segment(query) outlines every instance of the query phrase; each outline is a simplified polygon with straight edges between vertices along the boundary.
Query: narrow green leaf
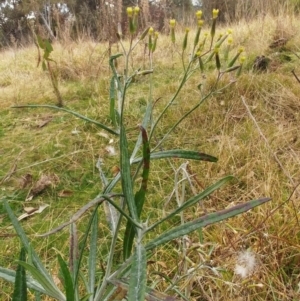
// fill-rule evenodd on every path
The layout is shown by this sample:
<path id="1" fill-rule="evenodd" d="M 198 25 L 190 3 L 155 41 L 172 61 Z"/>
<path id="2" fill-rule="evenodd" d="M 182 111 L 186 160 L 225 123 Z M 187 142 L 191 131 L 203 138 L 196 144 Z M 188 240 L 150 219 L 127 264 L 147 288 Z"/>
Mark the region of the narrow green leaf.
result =
<path id="1" fill-rule="evenodd" d="M 201 31 L 201 27 L 198 27 L 194 41 L 194 48 L 196 48 L 198 44 Z"/>
<path id="2" fill-rule="evenodd" d="M 237 53 L 228 64 L 227 68 L 231 68 L 234 64 L 238 58 L 240 56 L 241 52 L 237 52 Z"/>
<path id="3" fill-rule="evenodd" d="M 84 254 L 85 248 L 87 244 L 88 237 L 94 221 L 95 215 L 99 214 L 98 213 L 98 209 L 99 205 L 96 205 L 96 207 L 93 212 L 89 220 L 87 227 L 84 232 L 84 236 L 79 245 L 80 245 L 79 250 L 79 255 L 78 259 L 76 263 L 76 268 L 74 272 L 75 276 L 74 277 L 74 287 L 77 288 L 78 286 L 78 281 L 80 272 L 81 264 Z M 86 287 L 88 288 L 88 284 Z"/>
<path id="4" fill-rule="evenodd" d="M 153 105 L 152 101 L 148 101 L 148 102 L 145 114 L 144 115 L 142 123 L 142 127 L 146 129 L 150 123 L 153 110 Z M 134 159 L 138 151 L 139 150 L 142 143 L 142 133 L 140 133 L 137 140 L 133 151 L 131 155 L 131 159 Z M 140 162 L 142 159 L 143 158 L 140 158 Z"/>
<path id="5" fill-rule="evenodd" d="M 150 149 L 147 132 L 141 125 L 140 127 L 142 135 L 143 147 L 143 164 L 142 181 L 140 189 L 135 195 L 135 202 L 137 210 L 138 218 L 140 217 L 145 200 L 149 175 L 150 167 Z M 128 219 L 127 223 L 126 228 L 124 235 L 123 246 L 123 252 L 124 260 L 130 257 L 132 249 L 135 233 L 135 228 L 133 224 Z"/>
<path id="6" fill-rule="evenodd" d="M 89 294 L 85 296 L 80 299 L 80 301 L 86 301 L 90 298 L 91 294 Z"/>
<path id="7" fill-rule="evenodd" d="M 146 36 L 147 35 L 150 28 L 149 26 L 148 28 L 146 28 L 139 38 L 139 40 L 143 40 Z"/>
<path id="8" fill-rule="evenodd" d="M 146 232 L 149 232 L 160 224 L 174 216 L 178 214 L 189 207 L 190 207 L 212 194 L 212 193 L 220 188 L 225 184 L 234 178 L 233 176 L 227 176 L 218 181 L 212 185 L 208 187 L 203 191 L 197 195 L 184 202 L 181 206 L 177 208 L 172 212 L 165 217 L 160 220 L 156 223 L 152 225 L 148 228 Z"/>
<path id="9" fill-rule="evenodd" d="M 120 134 L 120 156 L 121 176 L 122 190 L 124 194 L 125 200 L 131 217 L 134 221 L 138 221 L 139 220 L 135 203 L 133 189 L 133 185 L 130 170 L 130 164 L 127 139 L 124 125 L 122 124 L 121 123 Z"/>
<path id="10" fill-rule="evenodd" d="M 148 243 L 145 247 L 147 251 L 148 251 L 170 241 L 188 234 L 191 232 L 208 225 L 216 223 L 247 211 L 266 202 L 272 200 L 269 198 L 261 198 L 263 199 L 254 200 L 241 204 L 235 206 L 224 210 L 209 214 L 190 222 L 181 225 L 173 228 L 165 232 Z"/>
<path id="11" fill-rule="evenodd" d="M 45 43 L 43 39 L 38 35 L 37 37 L 37 41 L 39 46 L 41 49 L 45 49 Z"/>
<path id="12" fill-rule="evenodd" d="M 214 46 L 214 48 L 220 48 L 224 41 L 228 38 L 228 34 L 224 35 L 220 40 L 218 40 Z"/>
<path id="13" fill-rule="evenodd" d="M 53 48 L 50 41 L 47 39 L 44 41 L 45 46 L 45 50 L 50 54 L 53 50 Z"/>
<path id="14" fill-rule="evenodd" d="M 162 151 L 155 152 L 150 154 L 150 159 L 152 160 L 156 159 L 171 158 L 180 158 L 192 160 L 196 160 L 212 162 L 217 162 L 218 160 L 219 159 L 215 157 L 207 154 L 195 151 L 185 150 L 176 149 L 172 150 Z M 140 162 L 143 158 L 137 158 L 132 162 L 135 163 Z"/>
<path id="15" fill-rule="evenodd" d="M 42 67 L 43 71 L 46 71 L 47 70 L 47 66 L 45 60 L 43 60 L 42 63 Z"/>
<path id="16" fill-rule="evenodd" d="M 182 48 L 184 52 L 187 46 L 188 38 L 189 31 L 187 29 L 185 32 L 184 40 L 183 38 L 183 43 Z"/>
<path id="17" fill-rule="evenodd" d="M 109 202 L 112 206 L 118 210 L 121 214 L 122 215 L 133 224 L 138 228 L 142 228 L 142 227 L 139 223 L 135 221 L 120 207 L 108 197 L 104 195 L 103 194 L 103 198 Z M 122 196 L 124 195 L 119 195 Z"/>
<path id="18" fill-rule="evenodd" d="M 211 45 L 212 45 L 215 34 L 216 28 L 216 24 L 217 20 L 218 19 L 214 18 L 212 23 L 211 32 L 210 31 L 211 35 Z"/>
<path id="19" fill-rule="evenodd" d="M 216 62 L 216 66 L 217 70 L 220 70 L 221 66 L 220 58 L 219 53 L 216 53 L 215 56 Z"/>
<path id="20" fill-rule="evenodd" d="M 31 274 L 45 290 L 46 294 L 57 299 L 57 300 L 66 301 L 66 299 L 65 297 L 54 284 L 49 281 L 38 269 L 31 265 L 25 262 L 21 261 L 17 261 L 17 263 L 21 265 L 28 270 Z"/>
<path id="21" fill-rule="evenodd" d="M 236 70 L 240 68 L 240 65 L 236 66 L 235 66 L 227 69 L 222 72 L 227 73 L 228 73 Z"/>
<path id="22" fill-rule="evenodd" d="M 45 50 L 44 55 L 43 54 L 44 61 L 49 61 L 50 59 L 49 60 L 50 53 Z"/>
<path id="23" fill-rule="evenodd" d="M 117 71 L 115 67 L 114 60 L 115 60 L 121 56 L 124 55 L 120 53 L 115 55 L 114 55 L 109 58 L 109 64 L 111 69 L 112 69 L 114 77 L 117 81 L 118 82 L 118 86 L 121 87 L 121 85 L 118 75 Z"/>
<path id="24" fill-rule="evenodd" d="M 118 132 L 95 120 L 91 119 L 76 112 L 71 110 L 66 109 L 62 107 L 55 106 L 49 105 L 22 105 L 20 106 L 12 106 L 12 108 L 46 108 L 53 109 L 66 112 L 75 116 L 79 118 L 94 124 L 105 130 L 110 133 L 115 135 L 119 135 L 119 133 Z"/>
<path id="25" fill-rule="evenodd" d="M 41 301 L 41 293 L 37 291 L 34 292 L 35 296 L 35 301 Z"/>
<path id="26" fill-rule="evenodd" d="M 146 256 L 146 250 L 143 245 L 139 244 L 138 244 L 136 248 L 136 251 L 134 255 L 130 275 L 129 283 L 128 300 L 143 301 L 145 300 L 146 283 L 147 279 L 146 274 L 147 261 Z"/>
<path id="27" fill-rule="evenodd" d="M 94 300 L 94 291 L 96 280 L 96 276 L 97 256 L 97 249 L 98 229 L 98 214 L 94 214 L 91 229 L 90 246 L 89 251 L 88 272 L 88 292 L 90 295 L 89 300 L 92 301 Z"/>
<path id="28" fill-rule="evenodd" d="M 58 256 L 58 261 L 60 266 L 60 270 L 62 274 L 63 278 L 63 282 L 66 293 L 66 301 L 74 301 L 75 299 L 74 291 L 74 287 L 71 274 L 66 263 L 63 259 L 59 253 Z"/>
<path id="29" fill-rule="evenodd" d="M 26 273 L 25 269 L 22 265 L 18 265 L 17 269 L 16 274 L 14 289 L 12 300 L 13 301 L 27 301 L 27 290 Z M 22 247 L 21 250 L 19 258 L 20 261 L 25 261 L 26 259 L 26 251 L 24 247 Z"/>
<path id="30" fill-rule="evenodd" d="M 13 226 L 27 252 L 32 254 L 32 259 L 33 263 L 37 268 L 38 270 L 43 276 L 55 289 L 59 300 L 65 300 L 63 293 L 59 291 L 52 278 L 40 260 L 38 256 L 34 250 L 31 250 L 31 247 L 26 235 L 19 222 L 8 204 L 6 200 L 4 200 L 4 206 L 8 214 Z"/>
<path id="31" fill-rule="evenodd" d="M 111 79 L 110 86 L 110 118 L 114 126 L 116 126 L 116 120 L 115 103 L 116 92 L 115 89 L 115 78 L 114 75 Z"/>
<path id="32" fill-rule="evenodd" d="M 14 283 L 16 278 L 16 271 L 15 271 L 1 267 L 0 268 L 0 278 L 12 283 Z M 36 291 L 46 294 L 46 292 L 42 286 L 34 279 L 28 275 L 26 276 L 27 286 L 27 287 Z"/>
<path id="33" fill-rule="evenodd" d="M 199 63 L 199 67 L 202 73 L 204 72 L 204 65 L 201 57 L 198 58 Z M 201 84 L 199 85 L 198 84 L 198 89 L 201 90 L 199 87 L 201 85 L 203 84 Z"/>

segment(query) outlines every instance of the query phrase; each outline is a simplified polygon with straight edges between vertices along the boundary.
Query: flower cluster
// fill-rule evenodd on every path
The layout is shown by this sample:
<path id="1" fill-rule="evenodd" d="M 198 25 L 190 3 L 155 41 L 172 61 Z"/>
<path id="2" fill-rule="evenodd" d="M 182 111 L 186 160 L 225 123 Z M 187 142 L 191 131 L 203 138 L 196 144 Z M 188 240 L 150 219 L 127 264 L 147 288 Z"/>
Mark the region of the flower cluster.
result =
<path id="1" fill-rule="evenodd" d="M 137 31 L 138 23 L 138 15 L 140 11 L 140 9 L 137 5 L 136 7 L 128 7 L 127 10 L 126 10 L 129 21 L 129 29 L 131 34 L 133 34 Z"/>
<path id="2" fill-rule="evenodd" d="M 154 31 L 153 27 L 150 27 L 148 33 L 148 46 L 149 50 L 153 53 L 155 51 L 156 47 L 157 41 L 159 34 L 157 31 Z"/>

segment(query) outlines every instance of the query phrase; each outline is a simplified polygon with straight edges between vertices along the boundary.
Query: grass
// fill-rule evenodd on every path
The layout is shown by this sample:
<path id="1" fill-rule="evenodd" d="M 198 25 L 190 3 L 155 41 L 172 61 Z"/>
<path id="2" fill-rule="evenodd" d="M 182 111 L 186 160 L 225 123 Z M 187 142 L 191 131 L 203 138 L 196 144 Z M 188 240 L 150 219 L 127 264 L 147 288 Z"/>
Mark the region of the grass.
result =
<path id="1" fill-rule="evenodd" d="M 300 296 L 299 284 L 300 236 L 298 191 L 299 171 L 299 107 L 300 86 L 291 72 L 294 68 L 300 75 L 299 44 L 300 34 L 294 29 L 299 27 L 299 21 L 293 16 L 280 16 L 276 19 L 266 18 L 230 25 L 234 32 L 234 44 L 245 46 L 248 58 L 244 72 L 235 84 L 221 94 L 210 99 L 187 119 L 182 124 L 163 145 L 163 149 L 178 147 L 197 150 L 219 157 L 217 164 L 190 162 L 193 187 L 198 192 L 224 175 L 233 174 L 238 179 L 231 185 L 227 185 L 204 202 L 186 213 L 185 220 L 266 195 L 272 197 L 271 202 L 233 219 L 206 228 L 188 237 L 187 265 L 192 271 L 187 275 L 181 274 L 185 262 L 178 242 L 170 243 L 154 252 L 148 267 L 151 284 L 163 292 L 169 287 L 168 278 L 172 279 L 182 289 L 186 288 L 191 291 L 192 300 L 298 300 Z M 35 104 L 55 104 L 56 100 L 47 74 L 36 68 L 36 50 L 34 46 L 23 49 L 9 49 L 2 52 L 0 60 L 0 82 L 2 98 L 0 104 L 0 166 L 1 194 L 8 197 L 16 215 L 23 214 L 23 207 L 51 204 L 46 210 L 23 221 L 22 224 L 37 250 L 54 274 L 58 270 L 56 254 L 60 253 L 66 258 L 68 251 L 68 234 L 66 230 L 44 239 L 35 238 L 35 234 L 45 232 L 67 220 L 78 209 L 98 194 L 101 187 L 96 163 L 99 157 L 103 159 L 106 172 L 112 175 L 118 164 L 117 156 L 111 156 L 106 149 L 108 145 L 114 146 L 113 136 L 104 137 L 98 128 L 64 113 L 42 109 L 11 109 L 12 105 Z M 81 43 L 54 44 L 53 57 L 57 62 L 60 79 L 59 87 L 66 106 L 104 123 L 108 122 L 109 104 L 108 100 L 109 78 L 107 45 L 85 41 Z M 174 172 L 184 161 L 173 159 L 163 163 L 152 161 L 149 192 L 145 207 L 144 217 L 159 218 L 168 210 L 177 206 L 174 197 L 167 202 L 174 188 Z M 173 49 L 168 37 L 160 36 L 154 58 L 154 99 L 159 99 L 156 104 L 158 110 L 175 91 L 181 71 L 180 57 Z M 175 121 L 199 99 L 198 82 L 196 77 L 191 79 L 168 115 L 164 118 L 154 138 L 158 140 Z M 0 206 L 0 266 L 16 267 L 14 260 L 18 258 L 20 246 L 3 208 Z M 135 84 L 136 88 L 131 88 L 126 109 L 129 123 L 132 127 L 132 138 L 136 137 L 135 127 L 140 121 L 147 97 L 147 77 L 137 77 Z M 234 273 L 239 252 L 249 248 L 256 254 L 258 265 L 251 277 L 243 279 Z M 35 183 L 44 174 L 55 178 L 51 186 L 31 201 L 24 202 L 31 186 L 22 189 L 22 179 L 29 173 Z M 107 254 L 109 246 L 106 241 L 109 233 L 104 213 L 101 212 L 99 229 L 103 237 L 99 250 L 104 259 Z M 257 55 L 267 55 L 271 60 L 268 72 L 258 73 L 251 69 Z M 142 47 L 134 51 L 133 68 L 142 67 L 144 60 Z M 280 37 L 289 38 L 288 43 L 281 49 L 269 49 L 270 43 Z M 0 293 L 1 300 L 8 300 L 12 290 L 6 283 L 0 282 L 3 289 Z M 208 72 L 205 90 L 211 84 L 214 74 Z M 84 232 L 85 218 L 78 223 L 79 230 Z M 69 197 L 58 197 L 62 191 L 70 191 Z M 193 195 L 192 188 L 186 187 L 186 195 Z M 229 74 L 221 84 L 232 80 Z M 41 128 L 45 120 L 51 120 Z M 119 52 L 114 45 L 113 53 Z M 289 55 L 287 61 L 282 54 Z M 173 227 L 164 224 L 159 227 Z"/>

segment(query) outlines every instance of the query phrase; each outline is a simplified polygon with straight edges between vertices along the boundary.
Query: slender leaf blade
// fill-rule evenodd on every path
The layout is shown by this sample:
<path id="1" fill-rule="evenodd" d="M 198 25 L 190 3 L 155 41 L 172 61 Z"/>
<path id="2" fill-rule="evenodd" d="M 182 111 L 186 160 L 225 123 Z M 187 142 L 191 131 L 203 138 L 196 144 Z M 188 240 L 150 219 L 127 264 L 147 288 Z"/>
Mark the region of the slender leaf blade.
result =
<path id="1" fill-rule="evenodd" d="M 25 233 L 6 200 L 4 200 L 4 206 L 14 227 L 14 228 L 20 239 L 27 252 L 32 254 L 32 259 L 33 263 L 37 268 L 40 273 L 47 279 L 47 281 L 51 283 L 56 289 L 59 292 L 61 300 L 64 300 L 64 295 L 59 290 L 55 284 L 52 278 L 40 260 L 38 256 L 34 250 L 33 251 Z"/>
<path id="2" fill-rule="evenodd" d="M 193 206 L 193 205 L 207 197 L 220 188 L 225 184 L 234 178 L 233 176 L 226 176 L 207 188 L 196 196 L 194 196 L 185 202 L 179 207 L 177 208 L 166 216 L 153 225 L 152 225 L 148 228 L 146 232 L 149 232 L 160 224 L 164 222 L 174 216 L 178 214 L 189 207 Z"/>
<path id="3" fill-rule="evenodd" d="M 196 151 L 173 149 L 175 150 L 162 151 L 151 154 L 151 159 L 157 159 L 174 157 L 177 158 L 182 158 L 187 159 L 204 161 L 213 162 L 217 162 L 218 160 L 216 157 L 203 153 Z"/>
<path id="4" fill-rule="evenodd" d="M 141 125 L 140 127 L 142 135 L 143 147 L 143 165 L 142 180 L 141 185 L 139 191 L 135 195 L 135 202 L 137 210 L 138 218 L 140 217 L 145 200 L 146 195 L 149 176 L 150 168 L 150 149 L 149 142 L 146 130 Z M 123 243 L 123 252 L 124 260 L 126 260 L 131 254 L 135 233 L 135 228 L 129 219 L 127 222 Z"/>
<path id="5" fill-rule="evenodd" d="M 96 279 L 96 275 L 97 257 L 97 249 L 98 229 L 98 214 L 94 214 L 92 223 L 91 227 L 90 246 L 89 252 L 88 271 L 88 293 L 92 295 L 89 296 L 89 300 L 92 301 L 94 300 L 94 291 Z"/>
<path id="6" fill-rule="evenodd" d="M 46 294 L 57 299 L 57 300 L 66 301 L 66 299 L 65 297 L 58 288 L 51 283 L 45 276 L 45 275 L 40 272 L 37 268 L 25 262 L 21 261 L 17 261 L 17 263 L 21 265 L 28 270 L 31 274 L 45 290 Z"/>
<path id="7" fill-rule="evenodd" d="M 22 265 L 18 265 L 17 269 L 16 274 L 14 289 L 12 300 L 13 301 L 27 301 L 27 289 L 26 272 L 25 268 Z M 19 260 L 21 261 L 25 261 L 26 259 L 26 251 L 24 247 L 22 247 L 20 253 Z"/>
<path id="8" fill-rule="evenodd" d="M 175 149 L 173 150 L 161 151 L 155 152 L 150 155 L 151 160 L 157 159 L 172 158 L 179 158 L 191 160 L 205 161 L 210 162 L 217 162 L 218 158 L 215 157 L 207 154 L 196 151 L 184 150 L 179 149 Z M 137 158 L 133 160 L 133 163 L 137 163 L 141 161 L 143 159 L 141 158 Z"/>
<path id="9" fill-rule="evenodd" d="M 37 40 L 38 44 L 41 49 L 45 49 L 45 43 L 43 39 L 42 40 L 41 36 L 37 35 Z"/>
<path id="10" fill-rule="evenodd" d="M 118 132 L 99 122 L 86 116 L 80 114 L 75 111 L 70 110 L 65 108 L 51 105 L 20 105 L 18 106 L 12 106 L 12 108 L 46 108 L 53 109 L 66 112 L 80 119 L 82 119 L 95 125 L 110 133 L 115 135 L 119 135 L 119 133 Z"/>
<path id="11" fill-rule="evenodd" d="M 134 221 L 139 221 L 138 216 L 137 209 L 135 203 L 133 189 L 133 185 L 130 170 L 130 163 L 129 156 L 127 139 L 124 125 L 122 124 L 121 123 L 120 138 L 120 156 L 121 176 L 122 190 L 124 194 L 125 198 L 125 201 L 127 205 L 130 215 Z"/>
<path id="12" fill-rule="evenodd" d="M 16 275 L 16 271 L 15 271 L 1 267 L 0 268 L 0 278 L 1 278 L 9 282 L 14 283 L 15 281 Z M 36 291 L 46 294 L 46 292 L 42 286 L 34 279 L 28 275 L 26 275 L 27 287 Z"/>
<path id="13" fill-rule="evenodd" d="M 74 272 L 74 286 L 75 288 L 78 287 L 78 282 L 79 280 L 81 263 L 84 255 L 85 247 L 87 245 L 87 241 L 89 234 L 91 230 L 95 215 L 99 214 L 98 213 L 98 209 L 99 205 L 96 205 L 96 207 L 93 212 L 90 218 L 86 229 L 85 230 L 84 235 L 80 243 L 79 254 L 78 259 L 76 263 L 76 269 Z M 88 285 L 85 286 L 88 287 Z"/>
<path id="14" fill-rule="evenodd" d="M 145 300 L 146 282 L 147 281 L 146 272 L 147 261 L 146 256 L 146 250 L 144 246 L 141 243 L 137 244 L 136 251 L 133 258 L 133 261 L 130 274 L 129 287 L 128 296 L 128 300 L 143 301 Z"/>
<path id="15" fill-rule="evenodd" d="M 58 256 L 58 260 L 60 267 L 61 272 L 63 277 L 64 282 L 64 286 L 66 294 L 66 301 L 74 301 L 75 299 L 75 295 L 74 286 L 71 274 L 66 263 L 63 259 L 59 253 Z"/>
<path id="16" fill-rule="evenodd" d="M 188 234 L 191 232 L 208 225 L 216 223 L 229 218 L 247 211 L 253 208 L 271 200 L 270 198 L 261 198 L 263 199 L 254 200 L 241 204 L 235 206 L 228 209 L 205 215 L 200 218 L 173 228 L 165 232 L 148 243 L 145 247 L 147 251 L 148 251 L 170 241 Z"/>
<path id="17" fill-rule="evenodd" d="M 141 126 L 146 129 L 148 126 L 151 120 L 152 113 L 153 109 L 153 105 L 152 101 L 149 101 L 147 105 L 146 112 L 145 112 Z M 133 151 L 131 155 L 131 161 L 136 155 L 136 154 L 140 148 L 140 147 L 142 143 L 142 133 L 140 133 L 137 140 Z M 143 159 L 141 158 L 136 162 L 139 162 Z"/>
<path id="18" fill-rule="evenodd" d="M 115 103 L 115 97 L 116 93 L 115 88 L 115 77 L 114 75 L 111 79 L 110 85 L 110 89 L 109 94 L 110 92 L 110 118 L 114 126 L 116 126 L 116 120 Z"/>
<path id="19" fill-rule="evenodd" d="M 44 39 L 45 49 L 49 54 L 53 51 L 53 48 L 50 41 L 47 39 L 45 41 Z"/>

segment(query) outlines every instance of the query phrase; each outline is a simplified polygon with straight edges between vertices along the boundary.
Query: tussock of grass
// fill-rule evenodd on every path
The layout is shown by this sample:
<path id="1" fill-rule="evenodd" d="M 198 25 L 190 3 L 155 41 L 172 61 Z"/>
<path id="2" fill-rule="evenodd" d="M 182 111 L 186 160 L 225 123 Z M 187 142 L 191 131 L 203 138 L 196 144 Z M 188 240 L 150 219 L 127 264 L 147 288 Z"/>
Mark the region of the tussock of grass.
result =
<path id="1" fill-rule="evenodd" d="M 267 16 L 262 19 L 230 25 L 234 32 L 234 44 L 245 46 L 248 57 L 244 72 L 235 84 L 221 94 L 215 95 L 183 122 L 163 145 L 163 149 L 174 148 L 189 148 L 217 156 L 219 160 L 217 164 L 190 162 L 194 187 L 199 191 L 226 174 L 234 174 L 238 180 L 225 187 L 187 213 L 186 219 L 228 207 L 248 200 L 266 196 L 272 197 L 272 202 L 233 219 L 208 227 L 189 237 L 187 257 L 183 259 L 179 242 L 170 243 L 152 255 L 149 270 L 150 280 L 163 292 L 169 285 L 166 279 L 170 278 L 182 289 L 191 291 L 191 300 L 299 300 L 299 263 L 300 227 L 298 219 L 299 205 L 299 156 L 300 86 L 291 73 L 292 68 L 300 75 L 299 47 L 297 43 L 300 37 L 295 28 L 299 28 L 299 21 L 294 16 L 280 16 L 276 19 Z M 35 234 L 44 232 L 69 219 L 70 215 L 94 197 L 101 189 L 98 172 L 95 166 L 99 156 L 104 159 L 106 172 L 112 176 L 112 166 L 119 164 L 116 157 L 110 157 L 105 149 L 109 140 L 101 136 L 98 128 L 63 113 L 41 109 L 10 109 L 15 104 L 55 104 L 56 100 L 47 74 L 36 68 L 36 48 L 32 46 L 24 49 L 10 49 L 1 53 L 0 72 L 1 101 L 0 106 L 0 166 L 1 194 L 10 198 L 16 214 L 21 215 L 23 206 L 36 206 L 45 202 L 51 206 L 42 213 L 21 222 L 37 250 L 55 273 L 57 269 L 56 254 L 60 253 L 67 257 L 68 247 L 67 230 L 46 239 L 35 239 Z M 109 86 L 108 45 L 86 42 L 81 44 L 54 45 L 53 57 L 57 62 L 57 71 L 60 78 L 59 87 L 66 106 L 104 123 L 108 122 L 108 92 Z M 167 37 L 161 36 L 154 57 L 154 99 L 162 98 L 156 103 L 157 111 L 166 103 L 176 88 L 181 68 L 180 58 Z M 159 219 L 168 210 L 177 206 L 173 197 L 166 206 L 165 204 L 174 187 L 174 171 L 182 162 L 175 159 L 167 162 L 153 162 L 151 174 L 148 201 L 144 218 Z M 200 81 L 196 77 L 191 79 L 157 130 L 154 140 L 158 141 L 170 126 L 200 98 L 197 86 Z M 19 248 L 19 244 L 1 206 L 0 265 L 13 267 Z M 147 100 L 147 78 L 140 77 L 130 89 L 127 107 L 128 122 L 134 128 L 139 122 Z M 29 188 L 24 189 L 20 187 L 21 178 L 30 173 L 36 182 L 42 174 L 56 174 L 59 181 L 28 203 L 24 203 Z M 238 253 L 249 248 L 255 253 L 258 263 L 252 275 L 244 279 L 234 274 Z M 257 55 L 267 55 L 272 62 L 268 72 L 258 74 L 252 70 L 253 61 Z M 287 61 L 277 58 L 282 49 L 269 49 L 270 42 L 282 37 L 290 39 L 284 52 L 292 58 Z M 109 250 L 105 239 L 110 235 L 102 212 L 99 227 L 104 236 L 99 250 L 104 258 Z M 143 66 L 144 60 L 142 48 L 134 51 L 133 69 Z M 1 300 L 8 300 L 11 290 L 7 284 L 2 283 Z M 63 190 L 69 190 L 73 194 L 67 198 L 59 198 L 58 193 Z M 191 270 L 187 276 L 182 274 L 184 263 Z M 78 224 L 79 230 L 85 231 L 84 217 Z M 47 118 L 52 118 L 43 128 L 38 126 Z M 207 74 L 207 86 L 215 75 Z M 227 84 L 232 78 L 228 75 L 221 84 Z M 194 193 L 188 187 L 186 193 L 190 197 Z M 169 223 L 161 225 L 161 229 L 173 226 Z M 172 223 L 180 223 L 179 217 L 174 219 Z M 112 53 L 119 52 L 115 45 Z M 245 100 L 247 108 L 241 99 L 241 95 Z"/>

